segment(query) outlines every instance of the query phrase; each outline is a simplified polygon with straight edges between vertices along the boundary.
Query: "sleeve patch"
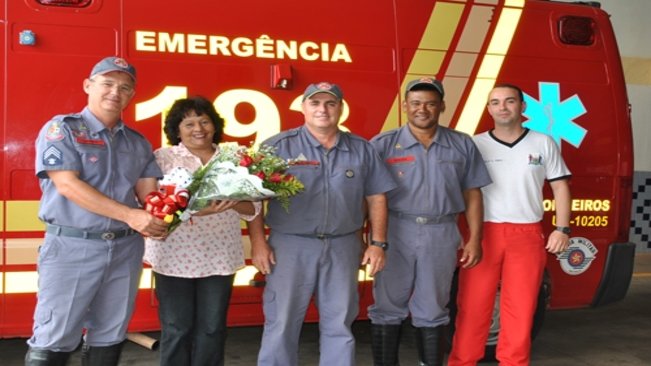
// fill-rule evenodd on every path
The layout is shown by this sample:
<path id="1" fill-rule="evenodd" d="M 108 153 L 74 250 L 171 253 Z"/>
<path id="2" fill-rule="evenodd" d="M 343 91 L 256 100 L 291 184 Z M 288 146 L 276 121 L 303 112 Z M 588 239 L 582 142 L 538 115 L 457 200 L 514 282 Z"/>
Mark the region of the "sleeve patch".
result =
<path id="1" fill-rule="evenodd" d="M 49 141 L 59 141 L 63 139 L 64 137 L 59 122 L 55 121 L 50 124 L 50 125 L 47 130 L 45 135 L 45 139 Z"/>
<path id="2" fill-rule="evenodd" d="M 59 149 L 54 146 L 49 146 L 43 153 L 43 166 L 57 166 L 63 164 L 63 154 Z"/>

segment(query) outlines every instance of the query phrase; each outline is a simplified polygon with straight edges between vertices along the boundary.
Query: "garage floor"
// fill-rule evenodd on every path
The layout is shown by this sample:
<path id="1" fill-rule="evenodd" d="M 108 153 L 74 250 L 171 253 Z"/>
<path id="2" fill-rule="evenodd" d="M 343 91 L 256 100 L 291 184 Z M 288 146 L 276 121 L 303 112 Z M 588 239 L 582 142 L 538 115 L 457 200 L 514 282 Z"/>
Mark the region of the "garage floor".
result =
<path id="1" fill-rule="evenodd" d="M 620 302 L 595 309 L 565 310 L 553 311 L 547 313 L 544 327 L 533 344 L 532 366 L 621 366 L 651 366 L 651 252 L 636 255 L 635 273 L 627 297 Z M 255 365 L 262 327 L 243 327 L 229 329 L 226 365 L 232 366 Z M 305 324 L 300 349 L 300 365 L 318 365 L 318 329 L 316 324 Z M 149 350 L 129 341 L 125 347 L 121 365 L 145 366 L 158 365 L 158 352 Z M 0 340 L 0 366 L 21 366 L 26 348 L 24 339 Z M 369 325 L 368 321 L 360 321 L 353 326 L 357 341 L 357 365 L 372 365 L 370 345 Z M 406 325 L 399 356 L 403 365 L 418 365 L 412 330 Z M 74 354 L 69 365 L 80 365 L 79 354 Z M 158 333 L 146 334 L 156 339 Z M 483 363 L 487 366 L 497 365 L 497 363 Z"/>

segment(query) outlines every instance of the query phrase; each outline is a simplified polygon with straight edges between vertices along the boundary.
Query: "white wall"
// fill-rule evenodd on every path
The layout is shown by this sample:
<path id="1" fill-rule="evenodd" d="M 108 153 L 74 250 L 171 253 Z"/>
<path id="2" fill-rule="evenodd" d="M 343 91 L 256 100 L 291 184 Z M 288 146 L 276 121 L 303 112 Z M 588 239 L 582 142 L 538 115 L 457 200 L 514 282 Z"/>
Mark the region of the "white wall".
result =
<path id="1" fill-rule="evenodd" d="M 632 122 L 633 120 L 635 170 L 641 172 L 651 172 L 651 110 L 651 0 L 600 0 L 602 9 L 611 15 L 611 21 L 613 25 L 623 63 L 629 98 L 632 106 Z"/>

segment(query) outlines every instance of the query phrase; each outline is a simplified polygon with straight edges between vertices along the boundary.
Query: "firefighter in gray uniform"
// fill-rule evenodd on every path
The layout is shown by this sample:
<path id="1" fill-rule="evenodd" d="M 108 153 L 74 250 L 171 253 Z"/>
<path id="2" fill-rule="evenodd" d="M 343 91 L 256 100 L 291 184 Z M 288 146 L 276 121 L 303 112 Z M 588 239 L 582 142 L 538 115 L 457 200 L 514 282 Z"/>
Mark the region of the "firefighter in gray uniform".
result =
<path id="1" fill-rule="evenodd" d="M 291 199 L 288 211 L 284 210 L 277 201 L 270 201 L 265 222 L 272 229 L 267 243 L 264 238 L 262 219 L 256 220 L 249 225 L 252 244 L 252 260 L 258 270 L 267 275 L 263 299 L 265 323 L 257 365 L 297 366 L 299 336 L 309 302 L 313 294 L 320 316 L 320 365 L 355 365 L 355 341 L 350 327 L 359 312 L 357 281 L 360 263 L 369 265 L 372 276 L 383 268 L 387 213 L 385 193 L 396 186 L 388 170 L 370 144 L 363 138 L 338 130 L 338 122 L 343 108 L 342 93 L 337 85 L 323 82 L 309 85 L 304 93 L 302 106 L 305 122 L 304 126 L 278 134 L 263 143 L 275 147 L 280 156 L 294 162 L 289 171 L 304 183 L 305 190 Z M 361 233 L 367 210 L 371 225 L 373 242 L 363 250 Z"/>
<path id="2" fill-rule="evenodd" d="M 411 313 L 411 321 L 417 332 L 417 346 L 421 365 L 441 365 L 443 356 L 439 344 L 442 327 L 450 322 L 447 309 L 451 284 L 457 261 L 457 253 L 462 241 L 457 226 L 457 215 L 465 211 L 470 232 L 460 259 L 462 266 L 472 267 L 481 259 L 482 198 L 480 188 L 492 182 L 479 152 L 469 136 L 438 125 L 439 114 L 445 110 L 443 85 L 433 78 L 422 78 L 407 83 L 404 105 L 408 123 L 400 128 L 380 134 L 370 141 L 387 164 L 399 187 L 387 194 L 389 215 L 387 235 L 391 248 L 387 253 L 385 269 L 376 276 L 374 284 L 374 304 L 369 307 L 369 314 L 372 324 L 372 346 L 375 365 L 397 365 L 401 324 Z"/>
<path id="3" fill-rule="evenodd" d="M 133 307 L 141 272 L 144 247 L 143 235 L 164 236 L 167 224 L 138 207 L 148 193 L 157 190 L 157 178 L 163 176 L 155 161 L 150 144 L 143 136 L 126 126 L 121 119 L 121 113 L 133 96 L 136 78 L 135 69 L 122 58 L 108 57 L 97 63 L 83 84 L 89 102 L 82 113 L 56 116 L 42 128 L 36 141 L 36 173 L 43 193 L 38 216 L 46 225 L 45 239 L 39 250 L 38 265 L 38 300 L 34 317 L 33 335 L 28 341 L 29 348 L 25 360 L 25 365 L 65 365 L 71 351 L 78 347 L 84 328 L 85 332 L 82 353 L 82 365 L 117 365 Z"/>

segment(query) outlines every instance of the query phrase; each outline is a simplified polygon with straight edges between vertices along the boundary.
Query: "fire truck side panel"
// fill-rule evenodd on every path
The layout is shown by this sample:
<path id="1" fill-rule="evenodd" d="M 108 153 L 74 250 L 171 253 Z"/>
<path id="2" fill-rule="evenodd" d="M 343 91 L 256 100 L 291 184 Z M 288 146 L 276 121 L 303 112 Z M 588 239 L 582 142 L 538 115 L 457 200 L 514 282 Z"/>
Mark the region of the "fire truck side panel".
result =
<path id="1" fill-rule="evenodd" d="M 325 80 L 342 84 L 346 104 L 340 126 L 367 138 L 405 123 L 400 108 L 406 81 L 425 75 L 435 75 L 445 83 L 447 108 L 439 123 L 470 133 L 485 131 L 493 124 L 485 112 L 486 93 L 495 82 L 518 83 L 526 92 L 530 112 L 543 111 L 527 117 L 535 124 L 547 113 L 543 126 L 556 133 L 572 173 L 574 256 L 560 259 L 549 255 L 547 268 L 552 290 L 552 308 L 589 306 L 618 299 L 625 295 L 632 257 L 628 250 L 608 250 L 615 243 L 627 247 L 632 167 L 631 131 L 627 99 L 617 47 L 606 13 L 593 7 L 532 0 L 477 0 L 467 3 L 449 0 L 381 1 L 364 0 L 309 4 L 298 0 L 217 2 L 206 0 L 182 3 L 170 0 L 92 0 L 87 7 L 78 9 L 39 5 L 36 0 L 2 1 L 0 15 L 4 57 L 0 58 L 3 87 L 0 91 L 2 123 L 0 131 L 0 223 L 2 227 L 0 337 L 30 336 L 36 288 L 36 254 L 43 236 L 43 225 L 36 217 L 40 192 L 34 173 L 34 140 L 43 123 L 56 114 L 78 112 L 87 102 L 81 86 L 92 64 L 105 55 L 122 55 L 138 68 L 137 92 L 123 119 L 158 147 L 167 143 L 160 129 L 167 109 L 175 99 L 198 94 L 213 100 L 219 112 L 226 120 L 225 137 L 243 144 L 257 143 L 278 132 L 301 125 L 300 94 L 308 83 Z M 237 273 L 228 321 L 230 325 L 256 325 L 264 321 L 260 305 L 264 279 L 249 265 Z M 145 268 L 131 328 L 132 332 L 159 329 L 150 267 Z M 584 46 L 563 44 L 559 36 L 559 21 L 568 16 L 593 19 L 594 43 Z M 372 279 L 360 270 L 360 318 L 366 318 L 366 308 L 372 301 Z M 553 230 L 553 199 L 547 187 L 544 225 Z M 318 321 L 316 308 L 311 306 L 306 321 Z M 249 251 L 248 237 L 242 242 Z"/>
<path id="2" fill-rule="evenodd" d="M 588 306 L 594 302 L 596 293 L 608 293 L 608 302 L 620 299 L 624 296 L 631 277 L 633 254 L 627 249 L 631 194 L 630 187 L 633 166 L 630 119 L 623 75 L 618 56 L 616 42 L 606 13 L 596 8 L 559 4 L 551 12 L 544 2 L 529 2 L 524 10 L 498 80 L 519 85 L 531 98 L 528 105 L 530 127 L 539 125 L 538 109 L 548 114 L 550 122 L 545 128 L 560 140 L 564 159 L 572 172 L 571 186 L 573 199 L 571 221 L 574 257 L 549 256 L 547 270 L 551 280 L 551 308 L 561 308 Z M 594 41 L 590 46 L 564 44 L 559 36 L 561 19 L 572 16 L 592 19 L 595 32 Z M 611 269 L 627 280 L 610 283 L 601 276 L 607 262 L 619 262 L 618 268 Z M 551 191 L 546 189 L 546 213 L 544 221 L 548 231 L 553 229 L 554 215 Z M 493 124 L 485 113 L 479 129 L 488 129 Z M 610 245 L 622 246 L 622 250 L 613 250 L 612 254 L 620 258 L 608 258 Z M 560 111 L 556 113 L 552 110 L 559 107 Z M 583 139 L 577 138 L 584 132 Z"/>

